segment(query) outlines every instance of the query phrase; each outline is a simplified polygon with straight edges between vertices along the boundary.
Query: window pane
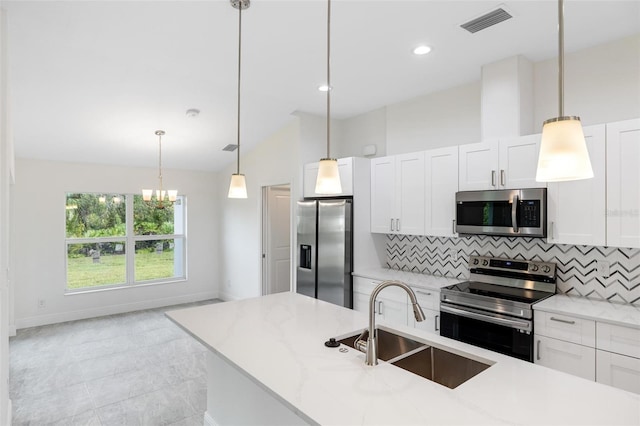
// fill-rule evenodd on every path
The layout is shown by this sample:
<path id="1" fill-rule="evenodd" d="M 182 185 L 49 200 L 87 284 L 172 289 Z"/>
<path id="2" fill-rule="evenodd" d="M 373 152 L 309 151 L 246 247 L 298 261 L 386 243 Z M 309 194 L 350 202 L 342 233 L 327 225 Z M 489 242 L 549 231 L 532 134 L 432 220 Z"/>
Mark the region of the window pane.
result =
<path id="1" fill-rule="evenodd" d="M 125 199 L 123 195 L 119 194 L 114 194 L 68 193 L 66 197 L 66 234 L 67 238 L 86 238 L 101 237 L 124 236 L 126 233 L 126 214 Z"/>
<path id="2" fill-rule="evenodd" d="M 135 242 L 135 281 L 143 281 L 172 278 L 184 278 L 184 240 L 180 238 L 174 239 L 139 241 Z"/>
<path id="3" fill-rule="evenodd" d="M 67 289 L 78 289 L 105 285 L 122 284 L 126 282 L 126 268 L 125 245 L 124 241 L 116 242 L 75 244 L 67 244 Z"/>
<path id="4" fill-rule="evenodd" d="M 163 202 L 161 209 L 155 198 L 147 202 L 143 200 L 141 195 L 134 195 L 134 235 L 163 235 L 182 234 L 184 217 L 183 213 L 184 209 L 184 199 L 181 195 L 174 203 L 167 201 Z"/>

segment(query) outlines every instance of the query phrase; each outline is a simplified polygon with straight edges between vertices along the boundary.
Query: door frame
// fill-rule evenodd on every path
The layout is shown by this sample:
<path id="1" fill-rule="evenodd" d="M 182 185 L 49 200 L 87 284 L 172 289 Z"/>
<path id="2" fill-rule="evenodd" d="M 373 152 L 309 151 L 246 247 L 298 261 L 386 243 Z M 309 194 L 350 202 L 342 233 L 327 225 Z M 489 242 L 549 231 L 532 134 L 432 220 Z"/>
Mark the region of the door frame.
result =
<path id="1" fill-rule="evenodd" d="M 261 268 L 261 274 L 260 295 L 268 295 L 270 289 L 268 285 L 269 281 L 269 269 L 267 259 L 270 259 L 270 253 L 268 232 L 269 228 L 269 202 L 268 204 L 269 189 L 274 188 L 288 188 L 290 196 L 289 216 L 290 228 L 290 251 L 289 255 L 291 260 L 291 264 L 289 276 L 289 289 L 293 291 L 293 273 L 294 263 L 292 255 L 294 239 L 292 217 L 293 219 L 293 204 L 292 187 L 291 183 L 280 183 L 276 184 L 270 184 L 261 186 L 261 219 L 260 223 L 261 245 L 261 252 L 260 256 Z"/>

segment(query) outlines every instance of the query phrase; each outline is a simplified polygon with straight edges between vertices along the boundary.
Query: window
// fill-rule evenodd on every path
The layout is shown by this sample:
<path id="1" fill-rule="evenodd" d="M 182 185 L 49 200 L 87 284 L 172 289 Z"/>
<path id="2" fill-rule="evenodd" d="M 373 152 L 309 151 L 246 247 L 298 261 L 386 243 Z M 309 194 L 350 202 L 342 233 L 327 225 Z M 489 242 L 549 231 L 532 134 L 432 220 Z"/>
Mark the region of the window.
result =
<path id="1" fill-rule="evenodd" d="M 185 209 L 185 198 L 181 195 L 173 204 L 168 202 L 161 208 L 154 202 L 143 202 L 141 195 L 78 193 L 67 193 L 66 201 L 67 291 L 74 291 L 97 287 L 120 286 L 177 280 L 186 278 L 185 267 L 186 252 L 185 235 L 186 218 Z"/>

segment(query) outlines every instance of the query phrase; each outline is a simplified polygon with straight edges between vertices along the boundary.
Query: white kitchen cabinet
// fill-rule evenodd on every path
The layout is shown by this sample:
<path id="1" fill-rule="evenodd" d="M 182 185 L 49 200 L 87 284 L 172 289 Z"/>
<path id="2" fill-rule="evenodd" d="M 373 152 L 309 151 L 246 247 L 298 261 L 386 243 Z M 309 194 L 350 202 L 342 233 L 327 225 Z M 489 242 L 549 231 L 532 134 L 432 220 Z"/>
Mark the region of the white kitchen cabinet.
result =
<path id="1" fill-rule="evenodd" d="M 589 347 L 556 339 L 543 336 L 536 333 L 535 340 L 535 345 L 534 363 L 541 365 L 591 380 L 595 380 L 595 365 L 596 351 L 593 347 Z"/>
<path id="2" fill-rule="evenodd" d="M 597 349 L 618 353 L 640 359 L 640 329 L 622 326 L 613 324 L 597 322 Z"/>
<path id="3" fill-rule="evenodd" d="M 371 159 L 371 232 L 377 233 L 415 235 L 424 235 L 424 199 L 425 195 L 424 186 L 424 152 Z"/>
<path id="4" fill-rule="evenodd" d="M 407 296 L 403 289 L 395 287 L 389 287 L 382 290 L 376 299 L 374 309 L 376 322 L 383 321 L 388 324 L 393 324 L 408 325 L 407 316 L 408 311 L 407 302 Z M 368 314 L 369 312 L 369 303 L 371 294 L 380 281 L 370 279 L 362 277 L 354 276 L 353 282 L 354 300 L 354 310 Z"/>
<path id="5" fill-rule="evenodd" d="M 634 119 L 605 125 L 606 131 L 607 203 L 607 245 L 617 247 L 640 248 L 640 119 Z"/>
<path id="6" fill-rule="evenodd" d="M 534 328 L 536 335 L 540 335 L 569 342 L 591 347 L 595 347 L 596 325 L 595 321 L 566 315 L 541 311 L 536 311 L 534 318 Z"/>
<path id="7" fill-rule="evenodd" d="M 632 357 L 601 350 L 597 350 L 596 357 L 596 380 L 597 382 L 613 386 L 621 389 L 640 394 L 640 359 Z"/>
<path id="8" fill-rule="evenodd" d="M 435 334 L 439 334 L 439 313 L 440 291 L 434 290 L 412 287 L 416 296 L 419 305 L 422 309 L 425 316 L 425 320 L 421 322 L 416 321 L 414 316 L 412 307 L 410 305 L 410 299 L 408 302 L 408 324 L 416 328 Z"/>
<path id="9" fill-rule="evenodd" d="M 425 235 L 436 236 L 455 236 L 455 194 L 458 190 L 458 147 L 453 147 L 444 148 L 426 151 L 424 155 L 425 173 Z"/>
<path id="10" fill-rule="evenodd" d="M 459 146 L 459 187 L 460 191 L 495 189 L 513 189 L 546 187 L 546 183 L 535 181 L 541 134 L 537 134 L 483 143 L 463 145 Z"/>
<path id="11" fill-rule="evenodd" d="M 304 165 L 303 194 L 304 197 L 324 197 L 347 196 L 353 196 L 353 157 L 349 157 L 347 158 L 342 158 L 337 160 L 342 189 L 340 194 L 323 195 L 315 193 L 315 188 L 318 170 L 319 166 L 319 162 L 309 163 Z"/>
<path id="12" fill-rule="evenodd" d="M 594 178 L 575 181 L 549 183 L 547 195 L 548 231 L 547 243 L 601 246 L 606 246 L 606 158 L 605 125 L 595 125 L 584 128 L 585 137 L 594 174 Z"/>

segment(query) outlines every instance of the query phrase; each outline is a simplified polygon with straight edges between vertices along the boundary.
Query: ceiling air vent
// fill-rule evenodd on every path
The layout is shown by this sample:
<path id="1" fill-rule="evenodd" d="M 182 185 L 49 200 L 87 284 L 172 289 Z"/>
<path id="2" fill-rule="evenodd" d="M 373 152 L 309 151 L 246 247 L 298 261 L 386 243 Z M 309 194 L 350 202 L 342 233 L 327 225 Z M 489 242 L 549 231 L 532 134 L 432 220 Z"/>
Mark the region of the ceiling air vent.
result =
<path id="1" fill-rule="evenodd" d="M 509 19 L 512 18 L 512 15 L 502 8 L 498 8 L 477 18 L 465 23 L 459 26 L 465 29 L 471 33 L 475 33 Z"/>
<path id="2" fill-rule="evenodd" d="M 224 151 L 232 152 L 235 151 L 238 147 L 238 145 L 236 144 L 229 144 L 222 149 Z"/>

